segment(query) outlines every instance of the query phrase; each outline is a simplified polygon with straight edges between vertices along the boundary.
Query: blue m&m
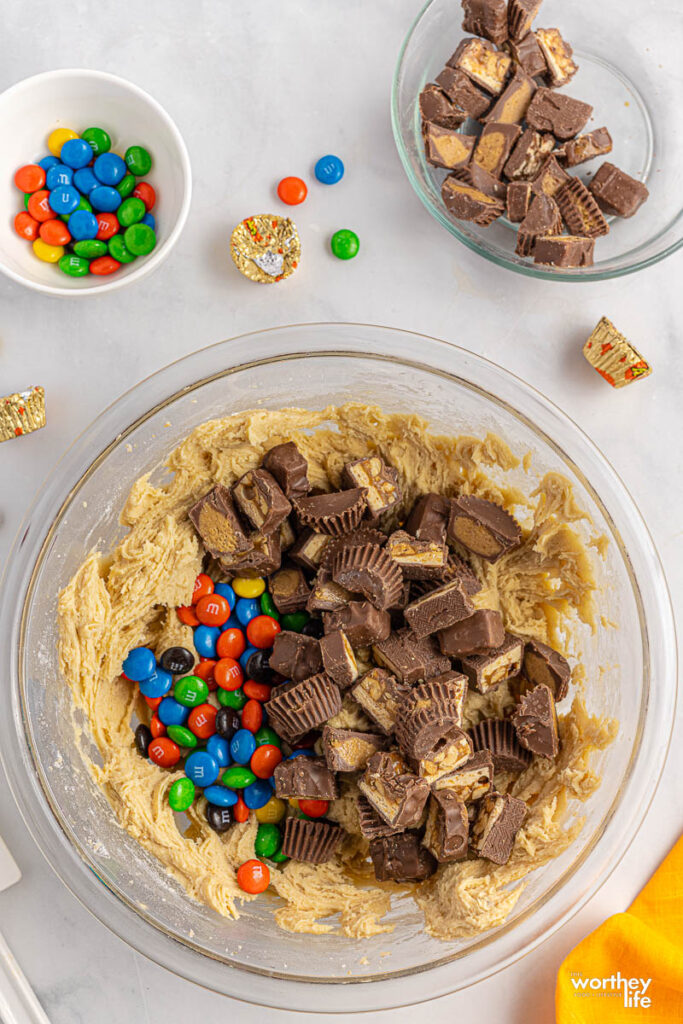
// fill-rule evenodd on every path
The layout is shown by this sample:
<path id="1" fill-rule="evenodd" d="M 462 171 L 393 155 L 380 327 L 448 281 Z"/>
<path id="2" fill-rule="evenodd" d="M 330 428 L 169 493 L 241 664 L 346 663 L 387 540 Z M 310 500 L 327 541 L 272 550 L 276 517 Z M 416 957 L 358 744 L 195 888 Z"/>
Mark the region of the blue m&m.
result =
<path id="1" fill-rule="evenodd" d="M 194 751 L 187 759 L 185 763 L 185 774 L 197 785 L 204 787 L 210 786 L 217 781 L 219 773 L 219 766 L 216 760 L 206 751 Z"/>
<path id="2" fill-rule="evenodd" d="M 318 181 L 324 184 L 329 185 L 338 183 L 343 177 L 345 168 L 341 159 L 335 155 L 329 154 L 322 157 L 316 162 L 314 172 Z"/>
<path id="3" fill-rule="evenodd" d="M 156 669 L 156 660 L 153 652 L 148 647 L 138 647 L 131 650 L 124 661 L 122 666 L 123 672 L 128 679 L 136 682 L 140 682 L 152 676 Z"/>

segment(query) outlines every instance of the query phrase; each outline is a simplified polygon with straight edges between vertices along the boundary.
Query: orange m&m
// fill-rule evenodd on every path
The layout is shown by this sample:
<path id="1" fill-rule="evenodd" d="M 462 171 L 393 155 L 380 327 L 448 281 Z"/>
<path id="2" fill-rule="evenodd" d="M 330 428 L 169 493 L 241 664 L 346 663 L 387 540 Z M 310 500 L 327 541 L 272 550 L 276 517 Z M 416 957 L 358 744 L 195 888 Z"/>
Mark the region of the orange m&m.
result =
<path id="1" fill-rule="evenodd" d="M 214 584 L 210 577 L 206 574 L 200 573 L 196 578 L 194 585 L 192 597 L 192 604 L 196 604 L 200 598 L 213 594 L 214 590 Z"/>
<path id="2" fill-rule="evenodd" d="M 266 779 L 271 778 L 277 765 L 282 761 L 283 757 L 282 753 L 278 747 L 273 744 L 263 744 L 256 749 L 250 760 L 250 768 L 257 777 L 261 779 Z"/>
<path id="3" fill-rule="evenodd" d="M 301 812 L 310 818 L 316 818 L 323 817 L 327 812 L 329 808 L 329 801 L 321 800 L 299 798 L 298 802 L 298 806 Z"/>
<path id="4" fill-rule="evenodd" d="M 219 687 L 224 690 L 233 691 L 240 688 L 244 678 L 242 669 L 239 663 L 235 660 L 231 658 L 221 658 L 217 662 L 214 668 L 214 678 Z"/>
<path id="5" fill-rule="evenodd" d="M 71 234 L 66 224 L 60 219 L 54 219 L 43 222 L 40 226 L 39 231 L 40 238 L 49 245 L 56 246 L 63 246 L 68 244 L 71 240 Z"/>
<path id="6" fill-rule="evenodd" d="M 53 219 L 57 216 L 50 206 L 48 200 L 51 193 L 47 190 L 43 189 L 33 193 L 28 201 L 28 212 L 36 221 L 43 222 Z"/>
<path id="7" fill-rule="evenodd" d="M 213 593 L 200 597 L 195 606 L 195 613 L 201 624 L 209 626 L 221 626 L 225 624 L 230 616 L 230 605 L 226 598 L 218 594 Z"/>
<path id="8" fill-rule="evenodd" d="M 217 714 L 217 709 L 208 703 L 203 703 L 192 709 L 188 717 L 187 725 L 194 735 L 201 739 L 207 739 L 216 732 L 215 722 Z"/>
<path id="9" fill-rule="evenodd" d="M 281 627 L 279 623 L 269 615 L 258 615 L 249 622 L 247 626 L 247 637 L 251 645 L 257 648 L 262 649 L 270 648 L 273 644 L 276 635 L 281 632 Z"/>
<path id="10" fill-rule="evenodd" d="M 16 215 L 14 222 L 14 226 L 16 233 L 26 240 L 33 241 L 38 237 L 39 222 L 26 211 L 22 211 Z"/>
<path id="11" fill-rule="evenodd" d="M 18 169 L 14 176 L 14 183 L 23 193 L 33 193 L 44 187 L 46 179 L 46 172 L 40 165 L 34 164 L 28 164 Z"/>
<path id="12" fill-rule="evenodd" d="M 148 757 L 155 763 L 162 767 L 173 767 L 180 759 L 180 749 L 174 741 L 165 736 L 162 736 L 152 741 L 148 748 Z"/>
<path id="13" fill-rule="evenodd" d="M 307 187 L 304 181 L 297 177 L 289 176 L 282 179 L 277 186 L 278 197 L 285 203 L 289 205 L 297 205 L 301 203 L 306 199 L 307 193 Z"/>
<path id="14" fill-rule="evenodd" d="M 270 881 L 270 875 L 268 867 L 258 859 L 252 859 L 243 863 L 237 870 L 237 880 L 238 884 L 242 890 L 250 894 L 257 894 L 264 891 L 268 888 Z"/>
<path id="15" fill-rule="evenodd" d="M 257 732 L 260 729 L 263 722 L 263 706 L 256 700 L 251 699 L 243 706 L 241 723 L 243 728 L 248 730 L 253 733 Z"/>
<path id="16" fill-rule="evenodd" d="M 192 606 L 179 606 L 176 610 L 179 619 L 183 624 L 195 627 L 200 625 L 199 621 Z"/>
<path id="17" fill-rule="evenodd" d="M 230 628 L 223 631 L 218 638 L 216 645 L 216 652 L 220 658 L 230 658 L 237 659 L 243 654 L 246 649 L 246 642 L 242 630 L 238 628 Z"/>

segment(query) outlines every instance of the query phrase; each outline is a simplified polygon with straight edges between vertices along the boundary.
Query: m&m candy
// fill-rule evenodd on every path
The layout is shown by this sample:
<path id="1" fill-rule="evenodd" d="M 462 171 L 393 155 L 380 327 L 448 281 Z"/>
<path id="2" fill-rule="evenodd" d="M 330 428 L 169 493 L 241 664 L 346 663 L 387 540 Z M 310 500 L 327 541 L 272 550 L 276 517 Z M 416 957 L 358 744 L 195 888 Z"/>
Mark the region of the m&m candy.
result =
<path id="1" fill-rule="evenodd" d="M 251 859 L 242 864 L 237 871 L 237 880 L 238 884 L 242 890 L 250 894 L 257 894 L 266 890 L 270 883 L 270 875 L 268 867 L 259 860 L 255 859 Z"/>
<path id="2" fill-rule="evenodd" d="M 324 184 L 329 185 L 338 183 L 344 175 L 344 164 L 340 158 L 331 154 L 322 157 L 316 162 L 314 172 L 318 181 Z"/>
<path id="3" fill-rule="evenodd" d="M 354 258 L 358 254 L 360 242 L 357 235 L 349 229 L 340 229 L 332 235 L 330 244 L 332 252 L 338 259 L 347 260 Z"/>
<path id="4" fill-rule="evenodd" d="M 301 178 L 295 177 L 285 177 L 279 183 L 277 187 L 277 193 L 281 201 L 289 205 L 297 205 L 301 203 L 306 199 L 307 193 L 307 187 L 305 183 Z"/>

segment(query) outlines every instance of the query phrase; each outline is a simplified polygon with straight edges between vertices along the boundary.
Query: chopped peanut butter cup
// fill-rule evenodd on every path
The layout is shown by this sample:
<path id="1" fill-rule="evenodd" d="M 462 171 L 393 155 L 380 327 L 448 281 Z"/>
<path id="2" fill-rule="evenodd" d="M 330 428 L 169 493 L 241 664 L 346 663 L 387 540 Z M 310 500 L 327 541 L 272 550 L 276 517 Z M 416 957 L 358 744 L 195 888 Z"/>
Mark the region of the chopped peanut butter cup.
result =
<path id="1" fill-rule="evenodd" d="M 333 566 L 333 580 L 353 593 L 360 593 L 378 609 L 385 610 L 394 606 L 399 600 L 403 591 L 403 577 L 401 569 L 384 549 L 373 543 L 357 547 L 344 547 L 335 558 Z"/>
<path id="2" fill-rule="evenodd" d="M 414 831 L 406 831 L 398 834 L 377 838 L 370 843 L 370 853 L 377 881 L 394 881 L 399 882 L 422 881 L 434 873 L 437 867 L 437 862 L 431 853 L 421 844 L 419 833 Z"/>
<path id="3" fill-rule="evenodd" d="M 281 853 L 293 860 L 306 862 L 314 864 L 320 864 L 330 860 L 334 855 L 342 839 L 343 831 L 340 827 L 330 822 L 318 820 L 314 821 L 291 817 L 285 819 Z"/>
<path id="4" fill-rule="evenodd" d="M 492 759 L 495 773 L 502 772 L 520 773 L 531 763 L 531 753 L 521 746 L 512 723 L 506 719 L 484 719 L 469 731 L 469 735 L 472 741 L 475 753 L 484 750 L 489 751 Z"/>
<path id="5" fill-rule="evenodd" d="M 299 683 L 267 702 L 267 710 L 272 726 L 289 742 L 295 741 L 310 731 L 320 726 L 341 710 L 341 695 L 335 684 L 322 672 Z"/>
<path id="6" fill-rule="evenodd" d="M 558 723 L 553 695 L 549 687 L 544 684 L 540 684 L 521 696 L 517 709 L 511 720 L 521 745 L 534 754 L 551 759 L 555 758 L 559 751 Z"/>
<path id="7" fill-rule="evenodd" d="M 293 499 L 293 505 L 302 525 L 309 526 L 317 532 L 337 536 L 349 533 L 358 526 L 366 509 L 365 492 L 363 488 L 354 488 L 349 490 L 339 491 Z"/>
<path id="8" fill-rule="evenodd" d="M 423 846 L 442 864 L 464 859 L 468 853 L 469 821 L 466 805 L 450 790 L 440 790 L 432 793 L 430 798 L 423 840 Z"/>
<path id="9" fill-rule="evenodd" d="M 521 543 L 521 528 L 512 515 L 494 502 L 471 495 L 462 495 L 452 500 L 448 531 L 449 537 L 474 553 L 490 561 L 496 561 L 502 554 Z"/>

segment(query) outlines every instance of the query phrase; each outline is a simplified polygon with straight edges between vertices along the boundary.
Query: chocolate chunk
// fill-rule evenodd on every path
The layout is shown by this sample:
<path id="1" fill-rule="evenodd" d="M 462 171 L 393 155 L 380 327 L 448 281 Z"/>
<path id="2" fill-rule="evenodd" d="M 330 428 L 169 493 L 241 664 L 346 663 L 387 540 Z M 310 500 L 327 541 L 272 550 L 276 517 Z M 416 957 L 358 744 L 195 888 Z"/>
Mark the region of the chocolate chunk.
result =
<path id="1" fill-rule="evenodd" d="M 478 140 L 471 161 L 495 177 L 499 178 L 513 146 L 521 132 L 520 126 L 516 124 L 491 122 L 486 124 Z"/>
<path id="2" fill-rule="evenodd" d="M 473 750 L 469 736 L 460 728 L 464 700 L 467 690 L 467 683 L 464 676 L 453 672 L 445 674 L 438 680 L 430 680 L 414 688 L 399 705 L 396 723 L 396 738 L 403 754 L 420 776 L 427 779 L 430 783 L 462 766 L 471 758 Z"/>
<path id="3" fill-rule="evenodd" d="M 477 88 L 463 72 L 447 65 L 435 80 L 438 86 L 442 88 L 457 110 L 461 112 L 464 120 L 469 117 L 475 120 L 481 117 L 491 105 L 491 97 Z"/>
<path id="4" fill-rule="evenodd" d="M 496 50 L 489 41 L 480 39 L 463 39 L 450 59 L 448 65 L 462 71 L 476 84 L 490 93 L 497 95 L 502 91 L 511 65 L 511 58 L 506 54 Z"/>
<path id="5" fill-rule="evenodd" d="M 469 550 L 490 561 L 495 561 L 505 553 L 519 544 L 521 539 L 521 528 L 512 515 L 494 502 L 471 495 L 462 495 L 451 500 L 451 513 L 448 528 L 448 538 L 460 543 Z"/>
<path id="6" fill-rule="evenodd" d="M 414 635 L 419 638 L 433 634 L 470 615 L 474 606 L 457 578 L 442 585 L 411 602 L 404 611 L 404 616 Z"/>
<path id="7" fill-rule="evenodd" d="M 314 821 L 289 816 L 284 823 L 283 838 L 280 852 L 295 861 L 302 861 L 314 864 L 320 864 L 330 860 L 334 855 L 339 845 L 343 835 L 343 830 L 338 826 L 330 822 L 319 820 Z"/>
<path id="8" fill-rule="evenodd" d="M 388 741 L 387 737 L 371 733 L 356 731 L 325 726 L 322 739 L 325 758 L 328 767 L 333 771 L 345 773 L 365 770 L 368 760 L 377 752 L 385 749 Z"/>
<path id="9" fill-rule="evenodd" d="M 487 750 L 481 750 L 473 754 L 468 762 L 453 772 L 434 781 L 432 785 L 432 792 L 438 792 L 449 789 L 457 798 L 466 804 L 479 800 L 491 790 L 494 773 L 494 767 L 491 753 Z"/>
<path id="10" fill-rule="evenodd" d="M 399 704 L 409 691 L 409 686 L 400 682 L 387 671 L 379 667 L 375 667 L 365 673 L 350 691 L 352 696 L 371 720 L 387 735 L 393 733 Z"/>
<path id="11" fill-rule="evenodd" d="M 464 31 L 476 36 L 483 37 L 500 46 L 508 37 L 507 6 L 506 0 L 461 0 L 464 16 L 462 27 Z"/>
<path id="12" fill-rule="evenodd" d="M 351 532 L 359 525 L 366 508 L 365 492 L 361 487 L 352 489 L 293 499 L 293 504 L 301 523 L 311 527 L 318 532 L 338 536 Z"/>
<path id="13" fill-rule="evenodd" d="M 465 593 L 471 596 L 481 591 L 481 584 L 470 564 L 454 552 L 449 551 L 447 564 L 440 581 L 424 580 L 419 580 L 411 582 L 411 592 L 413 599 L 432 591 L 442 584 L 451 581 L 459 581 Z"/>
<path id="14" fill-rule="evenodd" d="M 233 487 L 233 498 L 241 513 L 252 525 L 257 530 L 264 535 L 275 532 L 291 511 L 291 505 L 274 477 L 264 469 L 253 469 L 244 474 Z"/>
<path id="15" fill-rule="evenodd" d="M 334 611 L 345 606 L 353 599 L 354 595 L 344 587 L 334 581 L 330 570 L 321 566 L 313 582 L 312 589 L 306 607 L 309 613 L 328 611 Z"/>
<path id="16" fill-rule="evenodd" d="M 382 547 L 387 542 L 387 535 L 377 529 L 368 526 L 359 528 L 353 532 L 338 538 L 331 539 L 322 556 L 320 567 L 332 572 L 339 553 L 346 548 L 363 547 L 370 544 Z"/>
<path id="17" fill-rule="evenodd" d="M 544 195 L 555 199 L 557 194 L 561 188 L 572 180 L 566 172 L 560 165 L 554 156 L 554 154 L 547 158 L 536 177 L 532 183 L 532 190 L 539 196 Z"/>
<path id="18" fill-rule="evenodd" d="M 287 567 L 281 569 L 269 578 L 269 590 L 274 603 L 278 611 L 282 614 L 289 614 L 305 608 L 310 594 L 310 589 L 300 567 Z"/>
<path id="19" fill-rule="evenodd" d="M 326 634 L 319 641 L 324 669 L 327 674 L 341 690 L 346 689 L 355 682 L 359 674 L 356 659 L 350 643 L 342 630 L 337 630 Z"/>
<path id="20" fill-rule="evenodd" d="M 505 202 L 507 194 L 507 184 L 494 176 L 477 164 L 470 162 L 467 166 L 455 169 L 450 173 L 453 177 L 490 197 Z"/>
<path id="21" fill-rule="evenodd" d="M 579 69 L 573 59 L 573 49 L 562 37 L 557 28 L 544 29 L 540 28 L 535 33 L 536 39 L 543 54 L 547 65 L 549 84 L 556 88 L 566 85 Z"/>
<path id="22" fill-rule="evenodd" d="M 521 745 L 534 754 L 551 759 L 555 758 L 559 751 L 558 723 L 553 694 L 548 686 L 541 684 L 522 696 L 511 720 Z"/>
<path id="23" fill-rule="evenodd" d="M 252 534 L 250 538 L 251 546 L 248 551 L 235 555 L 230 558 L 224 556 L 218 561 L 222 571 L 229 577 L 239 576 L 251 578 L 256 578 L 269 575 L 278 569 L 281 564 L 281 553 L 279 533 L 275 532 L 264 535 L 257 533 Z"/>
<path id="24" fill-rule="evenodd" d="M 430 790 L 427 781 L 412 773 L 397 751 L 375 753 L 369 760 L 365 771 L 358 783 L 359 789 L 382 819 L 391 826 L 409 828 L 419 825 Z"/>
<path id="25" fill-rule="evenodd" d="M 509 35 L 512 40 L 519 41 L 524 39 L 530 31 L 532 23 L 542 5 L 542 0 L 509 0 L 508 7 L 508 23 Z"/>
<path id="26" fill-rule="evenodd" d="M 505 46 L 515 63 L 519 65 L 529 76 L 535 77 L 547 71 L 546 61 L 533 33 L 530 32 L 521 39 L 510 39 L 506 42 Z"/>
<path id="27" fill-rule="evenodd" d="M 480 722 L 468 732 L 475 752 L 489 751 L 493 763 L 494 773 L 507 772 L 518 774 L 531 764 L 531 753 L 521 746 L 512 723 L 507 719 L 495 719 L 489 718 Z"/>
<path id="28" fill-rule="evenodd" d="M 609 162 L 604 162 L 596 173 L 589 187 L 602 209 L 609 213 L 626 218 L 633 216 L 649 196 L 649 191 L 643 183 L 630 176 Z"/>
<path id="29" fill-rule="evenodd" d="M 401 501 L 402 494 L 398 479 L 398 471 L 385 463 L 379 456 L 373 455 L 348 463 L 344 467 L 343 478 L 347 486 L 354 488 L 364 488 L 368 513 L 371 518 L 376 518 L 395 506 Z M 434 131 L 449 131 L 436 127 Z"/>
<path id="30" fill-rule="evenodd" d="M 383 610 L 390 608 L 399 600 L 403 591 L 403 576 L 400 568 L 383 548 L 373 544 L 368 544 L 360 547 L 345 547 L 336 556 L 333 568 L 333 577 L 334 581 L 352 592 L 361 594 L 377 608 Z"/>
<path id="31" fill-rule="evenodd" d="M 289 553 L 290 559 L 304 568 L 313 571 L 317 571 L 326 548 L 333 541 L 329 535 L 306 529 L 298 538 Z"/>
<path id="32" fill-rule="evenodd" d="M 532 181 L 538 176 L 545 162 L 555 146 L 555 138 L 549 134 L 542 134 L 528 127 L 520 136 L 505 165 L 504 170 L 505 176 L 514 181 Z"/>
<path id="33" fill-rule="evenodd" d="M 514 124 L 519 125 L 524 119 L 529 105 L 537 87 L 533 79 L 523 71 L 520 67 L 516 67 L 513 75 L 503 92 L 483 120 L 505 124 Z"/>
<path id="34" fill-rule="evenodd" d="M 429 541 L 439 544 L 445 542 L 447 524 L 450 511 L 450 502 L 445 496 L 434 493 L 428 493 L 417 500 L 405 524 L 405 530 L 420 541 Z"/>
<path id="35" fill-rule="evenodd" d="M 585 126 L 593 111 L 592 105 L 543 87 L 538 89 L 528 108 L 526 117 L 527 125 L 542 132 L 550 132 L 559 140 L 567 140 L 578 134 Z"/>
<path id="36" fill-rule="evenodd" d="M 548 235 L 537 239 L 534 245 L 533 252 L 534 262 L 560 268 L 575 268 L 593 265 L 593 259 L 595 240 L 584 236 L 558 235 Z"/>
<path id="37" fill-rule="evenodd" d="M 302 756 L 282 760 L 275 768 L 273 777 L 276 795 L 281 798 L 298 798 L 330 801 L 337 798 L 338 790 L 334 774 L 327 765 L 323 757 Z"/>
<path id="38" fill-rule="evenodd" d="M 230 561 L 239 555 L 249 551 L 253 546 L 243 527 L 235 508 L 230 491 L 222 485 L 218 484 L 209 493 L 204 496 L 190 509 L 188 514 L 207 551 L 216 559 Z"/>
<path id="39" fill-rule="evenodd" d="M 278 534 L 281 552 L 286 552 L 294 545 L 296 538 L 295 534 L 289 519 L 285 519 L 282 523 L 279 528 Z"/>
<path id="40" fill-rule="evenodd" d="M 322 659 L 319 640 L 291 631 L 283 630 L 275 637 L 269 663 L 271 668 L 285 677 L 298 682 L 315 675 L 322 670 Z"/>
<path id="41" fill-rule="evenodd" d="M 450 668 L 450 660 L 440 654 L 435 640 L 429 636 L 419 639 L 409 628 L 392 633 L 386 640 L 373 644 L 373 655 L 376 661 L 394 675 L 400 682 L 411 684 L 445 672 Z"/>
<path id="42" fill-rule="evenodd" d="M 457 218 L 462 220 L 471 221 L 481 226 L 486 227 L 504 213 L 504 206 L 502 202 L 467 184 L 458 180 L 454 175 L 449 175 L 442 184 L 441 194 L 446 208 Z"/>
<path id="43" fill-rule="evenodd" d="M 594 197 L 579 178 L 573 177 L 557 191 L 556 200 L 563 218 L 572 234 L 594 238 L 605 235 L 609 232 L 609 227 Z"/>
<path id="44" fill-rule="evenodd" d="M 441 88 L 433 82 L 426 85 L 419 97 L 420 110 L 423 121 L 429 123 L 452 129 L 457 128 L 467 117 L 466 113 L 452 102 Z"/>
<path id="45" fill-rule="evenodd" d="M 356 799 L 360 831 L 362 836 L 369 841 L 375 839 L 398 834 L 403 830 L 395 829 L 388 825 L 380 817 L 369 803 L 365 797 L 359 794 Z"/>
<path id="46" fill-rule="evenodd" d="M 307 474 L 308 470 L 307 461 L 293 442 L 287 442 L 276 446 L 267 451 L 263 459 L 263 468 L 272 474 L 288 499 L 301 497 L 308 493 L 310 486 Z"/>
<path id="47" fill-rule="evenodd" d="M 516 253 L 522 256 L 531 256 L 538 238 L 556 234 L 562 230 L 562 221 L 558 205 L 552 197 L 541 194 L 534 196 L 528 214 L 521 223 L 517 234 Z"/>
<path id="48" fill-rule="evenodd" d="M 555 155 L 566 167 L 574 167 L 596 157 L 611 152 L 613 145 L 609 131 L 605 126 L 579 136 L 572 140 L 565 142 Z"/>
<path id="49" fill-rule="evenodd" d="M 542 684 L 550 688 L 555 700 L 559 702 L 566 697 L 571 677 L 571 670 L 568 662 L 561 654 L 546 644 L 538 640 L 532 639 L 527 642 L 524 653 L 522 665 L 522 672 L 525 677 L 534 686 Z"/>
<path id="50" fill-rule="evenodd" d="M 505 639 L 501 645 L 485 654 L 466 656 L 461 659 L 461 669 L 475 689 L 484 694 L 497 686 L 502 682 L 518 674 L 521 669 L 524 646 L 523 640 L 509 634 L 505 634 Z"/>
<path id="51" fill-rule="evenodd" d="M 342 629 L 354 649 L 366 646 L 385 639 L 389 636 L 391 628 L 391 621 L 388 612 L 377 609 L 368 601 L 351 601 L 345 606 L 323 615 L 324 628 L 326 633 Z"/>
<path id="52" fill-rule="evenodd" d="M 428 163 L 440 168 L 451 169 L 467 164 L 471 156 L 476 140 L 475 136 L 469 135 L 433 124 L 425 124 L 424 132 L 425 155 Z"/>
<path id="53" fill-rule="evenodd" d="M 413 830 L 375 839 L 370 844 L 370 853 L 377 881 L 392 881 L 399 882 L 423 881 L 434 873 L 437 867 L 437 862 L 429 851 L 421 844 L 419 834 Z"/>
<path id="54" fill-rule="evenodd" d="M 516 223 L 523 221 L 528 212 L 532 194 L 531 186 L 529 182 L 525 181 L 514 181 L 508 186 L 507 197 L 507 216 L 509 221 Z"/>
<path id="55" fill-rule="evenodd" d="M 469 820 L 465 805 L 453 792 L 446 790 L 433 792 L 430 798 L 423 842 L 426 849 L 441 863 L 453 862 L 465 858 L 468 852 Z"/>
<path id="56" fill-rule="evenodd" d="M 324 723 L 341 710 L 341 696 L 339 690 L 323 672 L 305 680 L 269 699 L 267 706 L 270 724 L 290 744 Z"/>
<path id="57" fill-rule="evenodd" d="M 479 813 L 472 828 L 472 848 L 479 856 L 499 864 L 506 864 L 512 852 L 516 836 L 524 821 L 527 811 L 524 801 L 506 794 L 502 795 L 498 793 L 485 796 L 480 805 Z"/>
<path id="58" fill-rule="evenodd" d="M 388 555 L 392 560 L 402 571 L 403 576 L 406 580 L 419 579 L 437 579 L 443 575 L 448 559 L 448 550 L 445 544 L 430 540 L 418 540 L 404 530 L 396 530 L 388 539 L 386 550 Z"/>
<path id="59" fill-rule="evenodd" d="M 462 656 L 487 654 L 493 649 L 498 648 L 504 641 L 504 629 L 502 617 L 499 612 L 489 609 L 478 609 L 471 614 L 439 632 L 438 637 L 442 653 L 452 658 L 458 658 Z"/>

